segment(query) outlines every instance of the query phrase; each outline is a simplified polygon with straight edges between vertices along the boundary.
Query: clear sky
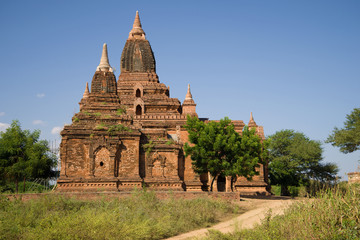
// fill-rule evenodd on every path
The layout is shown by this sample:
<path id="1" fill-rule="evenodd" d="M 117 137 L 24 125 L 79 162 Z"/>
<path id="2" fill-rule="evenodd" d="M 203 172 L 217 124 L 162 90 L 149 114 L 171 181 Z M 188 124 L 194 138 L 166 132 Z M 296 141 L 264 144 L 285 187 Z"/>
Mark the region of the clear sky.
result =
<path id="1" fill-rule="evenodd" d="M 24 129 L 41 129 L 41 138 L 59 142 L 60 138 L 58 131 L 65 124 L 71 122 L 72 115 L 79 110 L 78 104 L 84 91 L 86 82 L 90 82 L 100 60 L 103 43 L 107 42 L 110 64 L 116 69 L 115 76 L 119 75 L 121 53 L 133 22 L 136 10 L 139 10 L 142 26 L 155 54 L 160 81 L 170 86 L 170 96 L 184 100 L 189 82 L 199 116 L 217 120 L 226 116 L 234 120 L 242 120 L 247 123 L 252 111 L 257 124 L 264 126 L 265 134 L 270 135 L 281 129 L 293 129 L 304 133 L 312 139 L 324 141 L 336 126 L 342 127 L 346 115 L 359 106 L 360 72 L 360 1 L 304 0 L 292 1 L 270 0 L 204 1 L 199 0 L 163 1 L 14 1 L 0 2 L 0 130 L 4 130 L 13 119 L 18 119 Z M 360 152 L 345 155 L 329 144 L 324 144 L 324 161 L 337 163 L 340 168 L 340 175 L 357 170 Z"/>

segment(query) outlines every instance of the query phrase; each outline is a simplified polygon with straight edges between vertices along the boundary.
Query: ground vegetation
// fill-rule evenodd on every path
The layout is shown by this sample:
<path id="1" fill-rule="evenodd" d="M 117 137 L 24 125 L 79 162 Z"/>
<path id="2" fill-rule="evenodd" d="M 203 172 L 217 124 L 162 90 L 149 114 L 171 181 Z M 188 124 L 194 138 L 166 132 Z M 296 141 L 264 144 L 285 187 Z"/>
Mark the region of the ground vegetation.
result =
<path id="1" fill-rule="evenodd" d="M 360 185 L 350 185 L 346 184 L 332 189 L 329 188 L 323 191 L 318 192 L 318 196 L 314 199 L 307 199 L 295 203 L 288 208 L 283 215 L 273 217 L 270 211 L 262 223 L 253 229 L 247 230 L 239 230 L 229 234 L 223 234 L 218 231 L 210 231 L 208 239 L 224 240 L 243 239 L 263 239 L 267 240 L 278 239 L 360 239 Z"/>
<path id="2" fill-rule="evenodd" d="M 237 206 L 221 200 L 215 200 L 207 198 L 201 198 L 190 200 L 178 199 L 158 200 L 154 192 L 144 191 L 134 191 L 130 198 L 107 200 L 103 199 L 97 200 L 79 200 L 51 195 L 24 202 L 20 200 L 10 201 L 4 196 L 0 198 L 0 239 L 76 239 L 161 239 L 199 228 L 207 227 L 227 217 L 228 218 L 240 213 L 241 209 Z"/>

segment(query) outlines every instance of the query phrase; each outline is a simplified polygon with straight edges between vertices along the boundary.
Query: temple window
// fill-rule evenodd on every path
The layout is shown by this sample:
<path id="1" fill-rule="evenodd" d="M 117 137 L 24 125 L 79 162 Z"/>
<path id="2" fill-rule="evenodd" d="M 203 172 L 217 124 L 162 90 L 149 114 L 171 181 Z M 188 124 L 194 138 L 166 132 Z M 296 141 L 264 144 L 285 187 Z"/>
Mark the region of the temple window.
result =
<path id="1" fill-rule="evenodd" d="M 137 89 L 136 92 L 136 97 L 139 97 L 137 98 L 141 97 L 141 93 L 140 89 Z"/>
<path id="2" fill-rule="evenodd" d="M 142 115 L 142 109 L 140 105 L 137 105 L 136 108 L 136 115 Z"/>

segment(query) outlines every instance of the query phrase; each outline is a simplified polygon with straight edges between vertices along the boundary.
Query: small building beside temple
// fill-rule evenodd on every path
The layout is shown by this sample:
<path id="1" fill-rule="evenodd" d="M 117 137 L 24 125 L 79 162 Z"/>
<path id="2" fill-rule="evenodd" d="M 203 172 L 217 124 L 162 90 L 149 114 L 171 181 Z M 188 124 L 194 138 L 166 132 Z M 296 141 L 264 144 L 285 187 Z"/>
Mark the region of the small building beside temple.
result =
<path id="1" fill-rule="evenodd" d="M 83 96 L 80 102 L 80 111 L 73 116 L 71 125 L 66 125 L 61 133 L 62 139 L 60 147 L 61 170 L 60 177 L 57 182 L 59 191 L 126 191 L 145 186 L 155 190 L 192 191 L 207 191 L 209 186 L 208 174 L 198 175 L 193 171 L 190 156 L 186 157 L 183 150 L 184 143 L 188 141 L 188 134 L 184 126 L 188 115 L 197 117 L 196 106 L 188 84 L 188 90 L 182 103 L 176 98 L 171 98 L 169 87 L 160 82 L 156 70 L 155 58 L 149 42 L 146 38 L 137 12 L 133 26 L 122 52 L 120 64 L 121 73 L 117 81 L 108 59 L 107 44 L 103 45 L 101 60 L 92 79 L 90 89 L 87 82 Z M 236 191 L 252 194 L 256 193 L 265 194 L 267 185 L 267 171 L 266 166 L 260 165 L 259 174 L 249 181 L 242 177 L 238 178 L 234 185 Z M 214 187 L 215 191 L 229 191 L 229 179 L 220 177 Z M 257 125 L 251 114 L 248 126 L 256 129 L 257 134 L 264 140 L 263 127 Z M 240 133 L 245 125 L 240 119 L 233 121 L 236 130 Z M 204 122 L 209 120 L 201 118 Z"/>

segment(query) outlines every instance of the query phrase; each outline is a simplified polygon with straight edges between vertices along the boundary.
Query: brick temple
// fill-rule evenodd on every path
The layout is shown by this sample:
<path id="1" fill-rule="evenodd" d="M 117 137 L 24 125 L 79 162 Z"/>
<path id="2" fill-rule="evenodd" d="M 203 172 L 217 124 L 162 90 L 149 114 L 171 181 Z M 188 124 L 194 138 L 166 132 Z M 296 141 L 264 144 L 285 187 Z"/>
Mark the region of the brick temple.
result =
<path id="1" fill-rule="evenodd" d="M 155 58 L 149 42 L 146 38 L 137 12 L 133 26 L 122 52 L 120 66 L 121 72 L 117 81 L 108 59 L 107 45 L 104 44 L 100 63 L 93 76 L 90 90 L 87 82 L 83 96 L 80 102 L 80 111 L 73 116 L 71 125 L 66 125 L 61 133 L 62 139 L 60 147 L 61 169 L 58 181 L 58 191 L 126 191 L 145 186 L 151 189 L 158 190 L 189 191 L 207 191 L 209 187 L 208 175 L 204 174 L 200 176 L 193 171 L 190 157 L 184 157 L 183 144 L 188 141 L 188 134 L 184 127 L 188 115 L 197 117 L 196 104 L 190 91 L 190 84 L 182 104 L 177 98 L 171 98 L 169 87 L 160 82 L 156 70 Z M 252 181 L 248 181 L 244 178 L 238 178 L 234 186 L 235 190 L 248 193 L 266 193 L 267 180 L 265 167 L 261 165 L 259 169 L 259 175 L 254 177 Z M 214 186 L 214 191 L 230 191 L 230 179 L 220 176 Z M 256 125 L 251 113 L 249 127 L 255 128 L 258 135 L 264 139 L 263 127 Z M 232 122 L 240 134 L 245 125 L 243 121 L 237 120 Z M 205 118 L 200 119 L 204 121 L 209 121 Z"/>

